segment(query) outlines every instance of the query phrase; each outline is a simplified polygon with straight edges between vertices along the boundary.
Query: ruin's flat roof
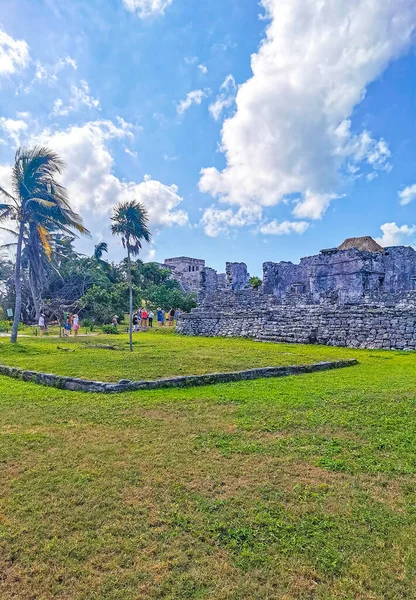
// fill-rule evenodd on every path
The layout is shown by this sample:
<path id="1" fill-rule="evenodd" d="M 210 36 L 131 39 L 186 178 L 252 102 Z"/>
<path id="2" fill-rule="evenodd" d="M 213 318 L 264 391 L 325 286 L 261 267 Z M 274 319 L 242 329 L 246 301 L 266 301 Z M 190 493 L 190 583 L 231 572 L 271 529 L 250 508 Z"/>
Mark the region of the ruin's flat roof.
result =
<path id="1" fill-rule="evenodd" d="M 203 259 L 194 258 L 190 257 L 180 256 L 182 257 L 177 257 L 167 258 L 165 259 L 165 263 L 168 261 L 173 261 L 173 260 L 177 261 L 178 260 L 193 261 L 204 262 L 205 264 L 205 260 Z"/>

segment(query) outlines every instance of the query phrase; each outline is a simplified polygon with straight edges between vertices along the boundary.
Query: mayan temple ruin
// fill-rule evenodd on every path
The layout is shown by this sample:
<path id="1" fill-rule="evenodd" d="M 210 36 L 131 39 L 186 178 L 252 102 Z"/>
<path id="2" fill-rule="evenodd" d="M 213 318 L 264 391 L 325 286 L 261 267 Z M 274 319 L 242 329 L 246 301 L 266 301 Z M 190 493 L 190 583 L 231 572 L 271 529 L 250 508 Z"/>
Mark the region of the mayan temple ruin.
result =
<path id="1" fill-rule="evenodd" d="M 262 286 L 257 290 L 250 287 L 247 266 L 243 263 L 227 263 L 225 275 L 204 266 L 198 272 L 198 308 L 180 318 L 177 329 L 179 333 L 187 335 L 228 336 L 244 336 L 266 341 L 312 343 L 363 348 L 416 349 L 416 251 L 411 247 L 398 246 L 383 248 L 370 237 L 348 238 L 337 248 L 324 249 L 317 255 L 304 258 L 297 264 L 289 262 L 264 262 Z"/>

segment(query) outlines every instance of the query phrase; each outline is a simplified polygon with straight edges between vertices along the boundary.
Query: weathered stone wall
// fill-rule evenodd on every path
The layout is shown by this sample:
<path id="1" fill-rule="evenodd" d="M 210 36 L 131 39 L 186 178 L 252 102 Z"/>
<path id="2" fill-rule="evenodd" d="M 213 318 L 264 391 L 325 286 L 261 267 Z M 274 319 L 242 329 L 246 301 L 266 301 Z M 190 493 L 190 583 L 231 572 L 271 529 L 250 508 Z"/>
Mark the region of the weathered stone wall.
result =
<path id="1" fill-rule="evenodd" d="M 369 296 L 366 304 L 347 305 L 325 304 L 278 303 L 276 297 L 252 290 L 246 290 L 238 292 L 220 292 L 206 299 L 199 308 L 195 309 L 189 314 L 182 314 L 177 325 L 177 332 L 186 335 L 222 336 L 235 337 L 243 336 L 261 340 L 301 343 L 313 343 L 356 348 L 385 349 L 416 349 L 416 311 L 415 307 L 416 293 L 398 294 L 397 298 L 389 294 L 378 298 L 376 304 Z"/>
<path id="2" fill-rule="evenodd" d="M 248 284 L 249 279 L 249 275 L 246 263 L 228 262 L 226 264 L 226 284 L 229 289 L 233 291 L 242 290 L 246 288 Z"/>
<path id="3" fill-rule="evenodd" d="M 172 278 L 177 281 L 185 292 L 199 292 L 200 290 L 202 272 L 205 267 L 205 261 L 200 259 L 196 259 L 188 257 L 177 257 L 165 259 L 164 266 L 172 271 Z"/>
<path id="4" fill-rule="evenodd" d="M 50 387 L 75 391 L 103 393 L 111 393 L 169 388 L 177 388 L 225 383 L 274 377 L 281 377 L 322 371 L 347 367 L 358 364 L 354 358 L 346 360 L 330 361 L 303 365 L 257 368 L 243 371 L 184 376 L 168 378 L 151 381 L 139 381 L 121 380 L 117 383 L 109 383 L 56 375 L 33 371 L 24 370 L 16 367 L 10 367 L 6 365 L 0 365 L 0 375 L 6 376 L 17 379 Z"/>
<path id="5" fill-rule="evenodd" d="M 382 252 L 372 252 L 353 249 L 339 251 L 335 250 L 323 251 L 318 255 L 302 258 L 298 264 L 287 262 L 266 262 L 263 267 L 263 291 L 267 294 L 272 294 L 282 302 L 289 293 L 304 294 L 305 301 L 317 303 L 330 297 L 339 304 L 360 301 L 365 294 L 380 292 L 394 293 L 414 290 L 416 286 L 416 251 L 410 247 L 399 246 L 387 248 Z"/>

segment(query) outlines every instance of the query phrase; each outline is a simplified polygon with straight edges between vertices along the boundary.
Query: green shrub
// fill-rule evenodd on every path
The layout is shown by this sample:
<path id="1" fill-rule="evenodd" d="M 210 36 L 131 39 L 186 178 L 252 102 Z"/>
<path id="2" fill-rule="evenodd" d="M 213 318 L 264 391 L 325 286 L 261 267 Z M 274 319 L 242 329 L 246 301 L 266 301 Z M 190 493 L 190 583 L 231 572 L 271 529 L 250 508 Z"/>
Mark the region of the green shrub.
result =
<path id="1" fill-rule="evenodd" d="M 10 322 L 6 320 L 2 320 L 1 322 L 0 320 L 0 332 L 6 332 L 6 333 L 10 331 L 12 325 L 11 322 Z"/>
<path id="2" fill-rule="evenodd" d="M 113 325 L 103 325 L 102 328 L 102 332 L 106 334 L 119 334 L 120 332 L 117 327 L 116 327 Z"/>
<path id="3" fill-rule="evenodd" d="M 95 323 L 93 318 L 86 318 L 81 321 L 81 326 L 86 328 L 90 330 L 90 332 L 93 332 Z"/>

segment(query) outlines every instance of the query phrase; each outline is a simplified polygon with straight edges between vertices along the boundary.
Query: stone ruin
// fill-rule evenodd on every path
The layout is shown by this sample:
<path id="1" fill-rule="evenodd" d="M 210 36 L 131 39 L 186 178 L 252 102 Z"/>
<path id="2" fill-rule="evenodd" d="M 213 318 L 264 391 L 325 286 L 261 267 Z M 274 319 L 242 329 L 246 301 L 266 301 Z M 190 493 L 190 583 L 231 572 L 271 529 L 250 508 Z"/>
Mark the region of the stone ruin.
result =
<path id="1" fill-rule="evenodd" d="M 188 293 L 193 292 L 198 293 L 200 289 L 203 270 L 205 269 L 205 261 L 201 259 L 197 259 L 188 257 L 177 257 L 165 259 L 164 264 L 160 265 L 162 268 L 170 270 L 172 278 L 180 284 L 182 290 Z"/>
<path id="2" fill-rule="evenodd" d="M 250 288 L 247 267 L 244 263 L 227 263 L 225 276 L 212 269 L 203 267 L 199 281 L 199 307 L 181 318 L 177 329 L 179 333 L 194 335 L 246 336 L 264 340 L 323 344 L 367 348 L 416 349 L 416 253 L 413 248 L 401 246 L 382 248 L 370 237 L 348 239 L 337 248 L 323 250 L 317 255 L 304 258 L 297 265 L 290 262 L 263 263 L 263 285 L 257 290 Z"/>

